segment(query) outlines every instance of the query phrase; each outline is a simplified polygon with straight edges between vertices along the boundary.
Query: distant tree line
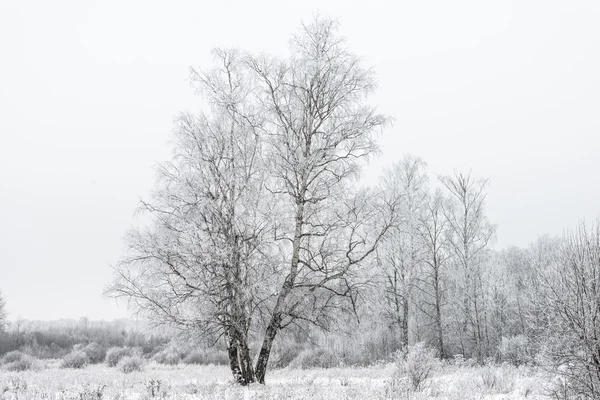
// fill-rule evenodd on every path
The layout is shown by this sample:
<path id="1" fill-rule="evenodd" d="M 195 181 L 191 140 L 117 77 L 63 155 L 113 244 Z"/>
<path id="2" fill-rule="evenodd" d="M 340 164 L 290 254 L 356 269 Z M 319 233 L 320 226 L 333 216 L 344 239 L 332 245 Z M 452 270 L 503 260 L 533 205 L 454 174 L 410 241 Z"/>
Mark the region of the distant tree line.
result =
<path id="1" fill-rule="evenodd" d="M 172 335 L 164 333 L 158 334 L 150 332 L 146 326 L 136 327 L 136 324 L 129 320 L 101 321 L 89 321 L 84 318 L 77 321 L 73 320 L 49 321 L 35 321 L 17 320 L 7 324 L 7 328 L 0 336 L 0 356 L 15 350 L 24 351 L 36 358 L 61 358 L 73 350 L 74 346 L 96 343 L 107 349 L 111 347 L 125 347 L 140 348 L 144 354 L 148 354 L 158 351 L 171 341 Z"/>

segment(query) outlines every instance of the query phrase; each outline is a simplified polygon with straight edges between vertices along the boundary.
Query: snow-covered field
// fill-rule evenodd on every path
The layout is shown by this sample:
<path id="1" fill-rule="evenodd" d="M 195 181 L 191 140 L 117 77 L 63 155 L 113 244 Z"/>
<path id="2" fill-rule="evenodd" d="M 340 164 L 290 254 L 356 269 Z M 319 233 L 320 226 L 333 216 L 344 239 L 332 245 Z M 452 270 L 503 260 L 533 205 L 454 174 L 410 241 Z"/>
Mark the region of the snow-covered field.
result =
<path id="1" fill-rule="evenodd" d="M 267 376 L 267 385 L 254 384 L 248 387 L 239 387 L 233 384 L 228 368 L 220 366 L 167 366 L 151 363 L 141 372 L 126 374 L 105 365 L 93 365 L 81 370 L 58 368 L 58 362 L 48 362 L 44 370 L 20 372 L 0 372 L 0 399 L 68 399 L 87 400 L 172 399 L 391 399 L 547 399 L 546 393 L 551 381 L 550 377 L 542 372 L 528 367 L 498 366 L 476 367 L 448 365 L 439 368 L 427 382 L 424 388 L 418 392 L 410 390 L 407 379 L 394 374 L 395 368 L 393 364 L 364 368 L 344 368 L 270 371 Z"/>

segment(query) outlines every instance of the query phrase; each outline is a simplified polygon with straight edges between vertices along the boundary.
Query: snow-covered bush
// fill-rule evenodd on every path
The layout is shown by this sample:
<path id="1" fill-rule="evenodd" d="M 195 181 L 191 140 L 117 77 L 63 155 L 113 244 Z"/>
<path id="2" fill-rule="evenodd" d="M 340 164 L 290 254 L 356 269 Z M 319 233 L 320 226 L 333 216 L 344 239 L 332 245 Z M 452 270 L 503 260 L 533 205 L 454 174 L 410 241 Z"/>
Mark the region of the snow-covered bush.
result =
<path id="1" fill-rule="evenodd" d="M 26 358 L 27 354 L 17 350 L 6 353 L 1 360 L 1 364 L 6 364 L 22 360 L 25 356 Z"/>
<path id="2" fill-rule="evenodd" d="M 152 358 L 152 360 L 158 363 L 168 365 L 175 365 L 179 364 L 181 360 L 181 356 L 179 353 L 172 349 L 167 348 L 155 354 Z"/>
<path id="3" fill-rule="evenodd" d="M 104 361 L 106 354 L 106 349 L 102 346 L 96 342 L 92 342 L 87 345 L 83 350 L 88 357 L 90 363 L 100 363 Z"/>
<path id="4" fill-rule="evenodd" d="M 74 368 L 78 369 L 83 368 L 89 363 L 89 359 L 87 355 L 84 351 L 80 350 L 75 350 L 63 357 L 61 364 L 60 363 L 61 368 Z"/>
<path id="5" fill-rule="evenodd" d="M 316 348 L 314 349 L 306 349 L 300 352 L 296 358 L 288 365 L 292 368 L 300 369 L 319 368 L 331 368 L 340 366 L 340 360 L 334 352 L 324 348 Z"/>
<path id="6" fill-rule="evenodd" d="M 424 343 L 420 342 L 410 346 L 409 346 L 407 351 L 398 354 L 396 361 L 396 376 L 407 376 L 409 379 L 413 390 L 421 390 L 425 381 L 427 380 L 438 366 L 439 362 L 435 355 L 435 351 L 426 347 Z"/>
<path id="7" fill-rule="evenodd" d="M 127 347 L 113 347 L 107 351 L 105 361 L 109 367 L 115 367 L 119 362 L 122 358 L 128 356 L 133 356 L 135 353 L 134 349 Z"/>
<path id="8" fill-rule="evenodd" d="M 144 359 L 138 355 L 134 355 L 132 356 L 125 356 L 119 361 L 117 366 L 120 371 L 127 374 L 136 371 L 142 371 L 145 363 Z"/>
<path id="9" fill-rule="evenodd" d="M 182 362 L 186 364 L 209 365 L 228 365 L 229 361 L 227 354 L 224 350 L 219 350 L 212 348 L 201 350 L 200 349 L 194 350 L 188 353 L 182 361 Z"/>

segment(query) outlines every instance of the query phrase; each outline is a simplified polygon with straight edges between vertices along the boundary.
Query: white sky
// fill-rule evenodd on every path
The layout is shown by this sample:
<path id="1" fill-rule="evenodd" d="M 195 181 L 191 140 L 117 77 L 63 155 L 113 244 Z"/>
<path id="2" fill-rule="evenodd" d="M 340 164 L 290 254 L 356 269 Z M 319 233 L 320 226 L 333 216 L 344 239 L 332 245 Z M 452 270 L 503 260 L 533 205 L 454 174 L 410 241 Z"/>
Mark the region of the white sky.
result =
<path id="1" fill-rule="evenodd" d="M 382 136 L 383 156 L 367 173 L 377 177 L 379 165 L 395 160 L 408 151 L 428 161 L 431 175 L 471 169 L 474 175 L 491 178 L 487 206 L 490 221 L 498 224 L 497 249 L 511 244 L 525 246 L 541 233 L 560 234 L 564 227 L 600 215 L 600 50 L 600 1 L 367 1 L 169 1 L 5 0 L 0 5 L 0 287 L 6 297 L 11 318 L 44 319 L 89 317 L 94 319 L 126 316 L 126 310 L 100 294 L 111 278 L 110 265 L 122 254 L 122 237 L 132 223 L 132 213 L 140 197 L 146 196 L 153 184 L 153 163 L 166 159 L 173 117 L 180 111 L 197 109 L 201 100 L 194 96 L 187 80 L 189 65 L 210 67 L 210 51 L 215 45 L 283 53 L 291 33 L 317 13 L 338 18 L 351 49 L 377 70 L 381 88 L 371 101 L 397 120 Z"/>

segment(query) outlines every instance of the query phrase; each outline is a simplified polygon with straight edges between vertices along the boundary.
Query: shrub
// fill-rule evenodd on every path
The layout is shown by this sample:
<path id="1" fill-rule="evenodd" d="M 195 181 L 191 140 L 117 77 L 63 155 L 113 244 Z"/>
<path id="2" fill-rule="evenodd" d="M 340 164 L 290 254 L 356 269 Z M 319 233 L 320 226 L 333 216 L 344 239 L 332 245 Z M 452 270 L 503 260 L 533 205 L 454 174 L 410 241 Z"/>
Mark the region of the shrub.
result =
<path id="1" fill-rule="evenodd" d="M 83 351 L 85 347 L 86 346 L 82 343 L 78 343 L 72 346 L 72 352 Z"/>
<path id="2" fill-rule="evenodd" d="M 527 336 L 522 335 L 518 335 L 509 338 L 503 337 L 500 345 L 498 348 L 502 361 L 508 362 L 517 366 L 524 364 L 530 360 L 528 342 Z"/>
<path id="3" fill-rule="evenodd" d="M 106 353 L 106 349 L 102 346 L 96 342 L 92 342 L 87 345 L 83 350 L 88 357 L 90 363 L 100 363 L 105 360 Z"/>
<path id="4" fill-rule="evenodd" d="M 6 353 L 2 359 L 2 364 L 6 364 L 11 363 L 18 361 L 20 361 L 25 357 L 27 357 L 27 354 L 17 350 Z"/>
<path id="5" fill-rule="evenodd" d="M 224 350 L 219 350 L 210 348 L 212 349 L 199 350 L 201 349 L 193 350 L 181 361 L 186 364 L 209 365 L 229 365 L 229 360 L 227 354 Z"/>
<path id="6" fill-rule="evenodd" d="M 289 364 L 290 367 L 302 369 L 317 368 L 331 368 L 340 366 L 340 359 L 330 350 L 322 348 L 317 348 L 315 349 L 306 349 L 300 352 L 296 358 Z"/>
<path id="7" fill-rule="evenodd" d="M 495 367 L 489 363 L 480 369 L 479 374 L 479 380 L 475 382 L 481 389 L 490 393 L 497 393 L 506 394 L 511 392 L 514 388 L 516 376 L 515 375 L 514 367 L 508 368 L 503 366 L 501 367 Z"/>
<path id="8" fill-rule="evenodd" d="M 137 355 L 131 356 L 126 356 L 121 359 L 118 363 L 118 369 L 122 372 L 127 374 L 136 371 L 142 371 L 144 364 L 144 359 Z"/>
<path id="9" fill-rule="evenodd" d="M 74 368 L 78 369 L 83 368 L 89 363 L 89 359 L 87 355 L 83 350 L 77 350 L 70 353 L 63 357 L 61 364 L 61 368 Z"/>
<path id="10" fill-rule="evenodd" d="M 134 351 L 132 348 L 124 347 L 113 347 L 107 351 L 105 361 L 109 367 L 115 367 L 119 362 L 122 358 L 128 356 L 130 357 L 134 355 Z"/>
<path id="11" fill-rule="evenodd" d="M 181 356 L 175 351 L 171 349 L 166 349 L 159 352 L 151 358 L 158 363 L 168 365 L 178 365 L 181 360 Z"/>
<path id="12" fill-rule="evenodd" d="M 20 371 L 36 370 L 41 368 L 39 364 L 36 359 L 26 354 L 22 354 L 20 359 L 15 360 L 4 364 L 3 368 L 7 371 L 19 372 Z"/>
<path id="13" fill-rule="evenodd" d="M 396 374 L 406 376 L 409 378 L 413 390 L 421 390 L 425 381 L 427 380 L 436 368 L 438 364 L 438 360 L 435 356 L 435 351 L 426 347 L 423 342 L 420 342 L 408 347 L 407 353 L 400 353 L 397 358 L 396 363 Z"/>
<path id="14" fill-rule="evenodd" d="M 296 357 L 301 353 L 302 349 L 301 345 L 295 344 L 288 344 L 276 349 L 276 350 L 271 356 L 269 360 L 269 366 L 274 369 L 279 369 L 284 368 L 291 364 Z"/>

